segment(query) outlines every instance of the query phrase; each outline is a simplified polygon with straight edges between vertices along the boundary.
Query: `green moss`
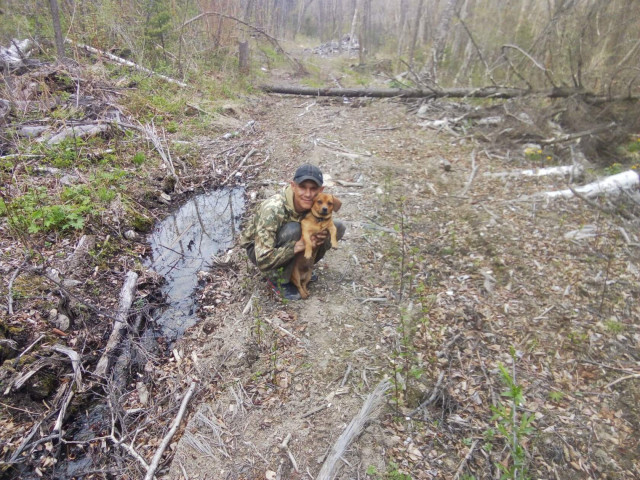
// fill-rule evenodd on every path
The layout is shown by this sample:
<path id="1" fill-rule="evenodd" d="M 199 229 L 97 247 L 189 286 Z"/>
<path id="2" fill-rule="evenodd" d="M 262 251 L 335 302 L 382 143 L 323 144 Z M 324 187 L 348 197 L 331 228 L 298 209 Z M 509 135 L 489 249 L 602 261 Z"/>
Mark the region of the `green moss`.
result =
<path id="1" fill-rule="evenodd" d="M 33 381 L 28 382 L 26 389 L 33 400 L 42 400 L 47 398 L 55 392 L 60 382 L 56 374 L 49 370 L 42 370 L 32 377 Z"/>

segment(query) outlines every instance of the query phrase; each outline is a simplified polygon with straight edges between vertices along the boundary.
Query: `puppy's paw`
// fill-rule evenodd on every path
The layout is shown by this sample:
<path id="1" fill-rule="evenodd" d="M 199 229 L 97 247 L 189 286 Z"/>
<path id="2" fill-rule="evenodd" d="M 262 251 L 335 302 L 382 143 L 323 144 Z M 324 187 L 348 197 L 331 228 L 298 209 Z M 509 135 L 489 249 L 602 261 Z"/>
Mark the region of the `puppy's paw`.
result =
<path id="1" fill-rule="evenodd" d="M 305 252 L 304 256 L 307 260 L 312 258 L 312 253 L 310 252 L 311 253 L 307 253 Z"/>

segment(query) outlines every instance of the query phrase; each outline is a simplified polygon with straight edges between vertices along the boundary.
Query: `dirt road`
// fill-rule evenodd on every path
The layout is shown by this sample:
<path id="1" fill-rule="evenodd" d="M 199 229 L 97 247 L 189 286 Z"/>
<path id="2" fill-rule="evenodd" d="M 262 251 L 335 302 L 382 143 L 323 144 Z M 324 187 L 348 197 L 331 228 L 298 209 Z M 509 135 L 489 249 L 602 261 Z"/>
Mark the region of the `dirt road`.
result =
<path id="1" fill-rule="evenodd" d="M 638 428 L 638 385 L 624 381 L 609 389 L 603 386 L 621 375 L 597 365 L 638 366 L 639 331 L 630 318 L 640 318 L 632 298 L 639 293 L 640 275 L 631 251 L 620 242 L 616 221 L 576 200 L 517 202 L 518 197 L 565 186 L 565 178 L 490 177 L 484 174 L 533 166 L 522 156 L 506 162 L 470 139 L 421 127 L 405 105 L 392 100 L 372 101 L 272 96 L 262 100 L 251 114 L 270 160 L 246 187 L 257 202 L 279 189 L 300 163 L 315 162 L 329 178 L 326 189 L 344 201 L 339 216 L 347 225 L 345 239 L 318 265 L 319 281 L 311 286 L 311 298 L 284 304 L 272 294 L 238 248 L 209 274 L 201 305 L 206 318 L 179 344 L 184 358 L 193 358 L 201 385 L 208 388 L 177 446 L 169 478 L 210 479 L 316 478 L 329 451 L 375 387 L 385 376 L 392 380 L 383 412 L 372 417 L 362 435 L 345 448 L 337 478 L 459 478 L 472 472 L 478 479 L 499 476 L 496 464 L 513 465 L 512 438 L 505 438 L 497 428 L 503 424 L 524 448 L 526 469 L 537 478 L 631 478 L 637 471 L 638 442 L 631 437 Z M 525 396 L 515 415 L 532 417 L 531 430 L 521 431 L 512 422 L 511 399 L 502 395 L 509 377 Z M 599 236 L 568 240 L 566 233 L 594 224 Z M 492 406 L 506 406 L 505 414 L 493 419 Z M 442 157 L 452 164 L 449 172 L 441 168 Z"/>

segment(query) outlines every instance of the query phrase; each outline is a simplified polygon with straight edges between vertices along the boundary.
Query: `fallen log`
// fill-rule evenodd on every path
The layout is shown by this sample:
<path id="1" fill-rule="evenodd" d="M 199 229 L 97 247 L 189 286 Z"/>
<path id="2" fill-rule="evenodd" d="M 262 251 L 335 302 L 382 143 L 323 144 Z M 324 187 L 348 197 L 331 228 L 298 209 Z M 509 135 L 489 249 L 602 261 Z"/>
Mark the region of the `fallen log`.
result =
<path id="1" fill-rule="evenodd" d="M 104 57 L 113 62 L 136 69 L 137 70 L 159 78 L 182 87 L 186 89 L 187 84 L 178 80 L 156 72 L 140 65 L 112 54 L 81 43 L 75 42 L 69 39 L 65 40 L 73 45 L 74 45 L 79 49 L 84 50 L 90 53 Z"/>
<path id="2" fill-rule="evenodd" d="M 138 274 L 130 270 L 126 275 L 126 279 L 122 288 L 120 298 L 118 311 L 114 323 L 112 331 L 104 351 L 100 359 L 94 372 L 95 376 L 106 377 L 109 367 L 110 355 L 116 347 L 120 341 L 122 330 L 127 328 L 127 319 L 129 310 L 133 302 L 137 284 Z"/>
<path id="3" fill-rule="evenodd" d="M 68 138 L 81 138 L 92 137 L 104 132 L 108 129 L 108 125 L 104 124 L 88 124 L 84 125 L 80 125 L 67 127 L 52 137 L 47 142 L 48 145 L 56 145 Z"/>
<path id="4" fill-rule="evenodd" d="M 33 41 L 29 39 L 25 39 L 20 41 L 13 39 L 11 46 L 7 47 L 0 46 L 0 62 L 1 62 L 11 69 L 17 69 L 24 66 L 39 65 L 40 63 L 29 60 L 28 58 L 34 45 Z"/>
<path id="5" fill-rule="evenodd" d="M 413 89 L 357 88 L 322 88 L 304 87 L 280 85 L 264 85 L 259 88 L 268 93 L 273 93 L 297 95 L 320 96 L 355 97 L 390 98 L 396 97 L 405 98 L 431 98 L 454 97 L 499 98 L 512 98 L 522 96 L 531 92 L 527 90 L 515 89 L 501 89 L 495 88 L 473 89 L 458 88 L 437 90 L 427 89 Z"/>
<path id="6" fill-rule="evenodd" d="M 580 187 L 565 189 L 566 190 L 544 192 L 540 195 L 550 199 L 562 197 L 563 198 L 571 198 L 577 193 L 583 195 L 587 198 L 592 198 L 602 194 L 616 194 L 628 189 L 636 188 L 640 183 L 640 179 L 639 174 L 632 170 L 628 170 L 605 178 Z"/>
<path id="7" fill-rule="evenodd" d="M 597 95 L 577 89 L 563 89 L 557 88 L 545 91 L 500 87 L 464 88 L 424 89 L 370 88 L 320 88 L 280 85 L 263 85 L 259 87 L 265 92 L 281 94 L 315 96 L 356 97 L 387 98 L 494 98 L 506 99 L 521 97 L 529 95 L 536 95 L 551 98 L 565 98 L 575 96 L 579 96 L 589 103 L 597 103 L 607 101 L 623 99 L 636 101 L 639 97 L 610 97 Z"/>
<path id="8" fill-rule="evenodd" d="M 575 165 L 559 166 L 529 169 L 500 172 L 486 172 L 483 176 L 490 177 L 504 178 L 507 177 L 516 177 L 520 176 L 529 177 L 558 176 L 564 177 L 565 176 L 570 176 L 573 178 L 578 178 L 582 176 L 584 172 L 584 168 L 581 165 L 577 164 Z"/>

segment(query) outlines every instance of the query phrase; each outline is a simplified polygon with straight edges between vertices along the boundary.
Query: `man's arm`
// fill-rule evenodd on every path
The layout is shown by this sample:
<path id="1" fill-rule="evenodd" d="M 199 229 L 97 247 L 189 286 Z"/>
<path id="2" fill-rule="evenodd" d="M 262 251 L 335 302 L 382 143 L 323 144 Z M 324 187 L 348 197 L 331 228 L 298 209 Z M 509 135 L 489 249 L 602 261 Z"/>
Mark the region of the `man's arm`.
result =
<path id="1" fill-rule="evenodd" d="M 277 247 L 276 244 L 278 231 L 284 223 L 284 213 L 280 211 L 272 205 L 262 206 L 257 213 L 255 241 L 255 248 L 256 264 L 261 271 L 266 271 L 273 270 L 285 264 L 293 258 L 296 252 L 295 247 L 299 242 L 291 241 L 284 245 Z"/>

